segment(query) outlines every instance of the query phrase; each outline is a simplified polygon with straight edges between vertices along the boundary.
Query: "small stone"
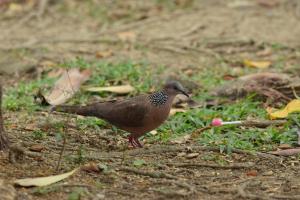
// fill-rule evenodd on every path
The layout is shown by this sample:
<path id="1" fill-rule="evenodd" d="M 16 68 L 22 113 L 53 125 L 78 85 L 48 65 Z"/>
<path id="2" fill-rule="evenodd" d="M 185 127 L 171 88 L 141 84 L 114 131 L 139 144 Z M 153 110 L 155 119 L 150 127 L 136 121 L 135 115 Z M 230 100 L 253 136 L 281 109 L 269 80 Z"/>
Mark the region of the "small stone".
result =
<path id="1" fill-rule="evenodd" d="M 270 171 L 265 172 L 261 175 L 266 176 L 271 176 L 275 173 L 274 172 L 270 170 Z"/>
<path id="2" fill-rule="evenodd" d="M 32 145 L 29 149 L 31 151 L 38 152 L 42 152 L 40 151 L 44 150 L 44 146 L 40 144 L 36 144 Z"/>
<path id="3" fill-rule="evenodd" d="M 191 159 L 195 158 L 199 156 L 199 153 L 189 153 L 191 154 L 187 154 L 186 157 L 186 158 Z"/>
<path id="4" fill-rule="evenodd" d="M 181 152 L 177 154 L 178 157 L 182 157 L 187 155 L 186 154 L 185 152 Z"/>

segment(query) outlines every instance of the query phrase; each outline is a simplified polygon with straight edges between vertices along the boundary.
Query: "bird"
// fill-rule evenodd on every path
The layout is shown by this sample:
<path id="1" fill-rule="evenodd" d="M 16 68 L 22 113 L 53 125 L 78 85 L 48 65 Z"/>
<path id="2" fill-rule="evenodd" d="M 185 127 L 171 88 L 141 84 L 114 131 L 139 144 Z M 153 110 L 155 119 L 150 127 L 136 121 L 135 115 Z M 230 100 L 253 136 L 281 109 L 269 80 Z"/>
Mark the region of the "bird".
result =
<path id="1" fill-rule="evenodd" d="M 130 144 L 135 148 L 141 148 L 143 147 L 138 138 L 160 126 L 168 118 L 172 105 L 172 103 L 176 95 L 181 94 L 189 97 L 189 95 L 183 86 L 177 81 L 167 81 L 164 85 L 161 90 L 148 94 L 143 94 L 126 99 L 120 100 L 113 100 L 93 103 L 85 106 L 75 105 L 60 105 L 52 107 L 52 111 L 76 114 L 84 116 L 91 116 L 99 118 L 115 126 L 120 129 L 130 133 L 128 139 Z"/>

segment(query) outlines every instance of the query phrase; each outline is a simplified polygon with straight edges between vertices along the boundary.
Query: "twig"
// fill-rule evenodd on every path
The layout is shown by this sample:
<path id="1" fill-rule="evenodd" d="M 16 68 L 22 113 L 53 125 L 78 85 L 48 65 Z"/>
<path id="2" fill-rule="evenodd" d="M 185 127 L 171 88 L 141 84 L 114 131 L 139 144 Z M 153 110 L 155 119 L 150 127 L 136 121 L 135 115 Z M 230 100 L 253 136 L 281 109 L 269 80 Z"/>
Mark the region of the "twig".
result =
<path id="1" fill-rule="evenodd" d="M 2 111 L 2 83 L 0 83 L 0 150 L 4 150 L 8 149 L 9 145 L 9 141 L 4 130 L 3 122 Z"/>
<path id="2" fill-rule="evenodd" d="M 56 167 L 56 171 L 58 171 L 60 167 L 62 158 L 66 148 L 66 134 L 65 136 L 66 132 L 67 131 L 64 131 L 63 138 L 63 146 L 62 147 L 59 155 L 59 159 Z"/>
<path id="3" fill-rule="evenodd" d="M 255 166 L 254 163 L 242 163 L 231 165 L 218 165 L 214 164 L 200 163 L 185 163 L 181 164 L 177 163 L 169 163 L 168 165 L 174 166 L 177 167 L 207 167 L 217 169 L 244 169 L 251 168 L 251 169 Z"/>
<path id="4" fill-rule="evenodd" d="M 185 197 L 190 195 L 194 193 L 195 193 L 195 191 L 194 187 L 180 180 L 169 180 L 167 181 L 157 182 L 164 185 L 169 184 L 173 184 L 179 186 L 179 187 L 187 189 L 187 192 L 177 191 L 167 191 L 163 190 L 153 189 L 152 190 L 160 193 L 164 195 L 169 197 L 180 196 Z"/>
<path id="5" fill-rule="evenodd" d="M 208 130 L 214 127 L 210 125 L 208 126 L 206 126 L 198 129 L 192 133 L 191 137 L 194 138 L 196 137 L 203 132 L 203 131 Z"/>
<path id="6" fill-rule="evenodd" d="M 158 145 L 154 146 L 154 145 L 149 148 L 138 149 L 130 150 L 126 151 L 126 155 L 129 156 L 145 155 L 154 154 L 159 154 L 176 152 L 183 151 L 187 150 L 189 148 L 193 150 L 194 151 L 209 151 L 220 152 L 220 148 L 218 147 L 209 147 L 196 145 L 186 146 L 180 146 L 162 145 Z M 123 152 L 96 152 L 86 156 L 87 159 L 98 159 L 100 160 L 106 158 L 121 158 L 123 154 Z M 277 160 L 281 158 L 274 155 L 269 154 L 260 152 L 253 152 L 244 150 L 234 149 L 229 149 L 234 153 L 243 154 L 257 156 L 264 158 L 275 159 Z"/>
<path id="7" fill-rule="evenodd" d="M 152 177 L 150 178 L 161 178 L 172 179 L 176 179 L 178 178 L 172 175 L 161 172 L 152 172 L 140 170 L 132 168 L 126 167 L 122 167 L 118 169 L 121 171 L 133 173 L 139 175 Z"/>

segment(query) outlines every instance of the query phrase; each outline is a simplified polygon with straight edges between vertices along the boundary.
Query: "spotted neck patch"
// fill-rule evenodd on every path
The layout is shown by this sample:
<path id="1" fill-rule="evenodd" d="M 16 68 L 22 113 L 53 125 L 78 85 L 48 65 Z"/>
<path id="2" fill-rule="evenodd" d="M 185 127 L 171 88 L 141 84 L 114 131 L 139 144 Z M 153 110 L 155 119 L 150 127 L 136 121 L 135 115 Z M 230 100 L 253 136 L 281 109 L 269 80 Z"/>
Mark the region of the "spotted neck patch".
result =
<path id="1" fill-rule="evenodd" d="M 150 102 L 155 106 L 159 106 L 163 105 L 167 102 L 168 98 L 168 95 L 162 91 L 158 92 L 156 92 L 150 95 L 149 96 Z"/>

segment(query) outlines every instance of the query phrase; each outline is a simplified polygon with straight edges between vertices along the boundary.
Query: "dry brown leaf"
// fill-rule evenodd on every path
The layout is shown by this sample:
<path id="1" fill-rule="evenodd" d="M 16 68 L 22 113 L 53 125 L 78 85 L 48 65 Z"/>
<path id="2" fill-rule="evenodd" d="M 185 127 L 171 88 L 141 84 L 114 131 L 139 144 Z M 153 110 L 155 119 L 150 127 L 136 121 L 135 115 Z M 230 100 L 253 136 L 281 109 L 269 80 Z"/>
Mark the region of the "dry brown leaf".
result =
<path id="1" fill-rule="evenodd" d="M 46 148 L 42 145 L 40 144 L 36 144 L 32 145 L 29 149 L 30 151 L 39 152 L 40 152 Z"/>
<path id="2" fill-rule="evenodd" d="M 270 61 L 258 61 L 244 60 L 244 62 L 243 62 L 245 66 L 249 67 L 260 68 L 266 68 L 270 67 L 271 63 Z"/>
<path id="3" fill-rule="evenodd" d="M 113 52 L 110 50 L 106 51 L 97 51 L 95 56 L 97 56 L 95 57 L 100 59 L 101 58 L 105 58 L 109 57 L 113 55 Z"/>
<path id="4" fill-rule="evenodd" d="M 289 144 L 280 144 L 278 147 L 278 148 L 283 150 L 284 149 L 289 149 L 294 148 Z"/>
<path id="5" fill-rule="evenodd" d="M 300 148 L 293 148 L 295 149 L 290 149 L 280 150 L 268 152 L 274 155 L 286 156 L 290 156 L 299 154 L 300 152 Z"/>
<path id="6" fill-rule="evenodd" d="M 115 86 L 101 87 L 92 87 L 84 89 L 87 91 L 94 92 L 101 92 L 105 91 L 106 92 L 110 92 L 120 94 L 127 94 L 135 90 L 135 88 L 130 85 L 123 85 L 119 86 Z"/>
<path id="7" fill-rule="evenodd" d="M 45 97 L 48 103 L 52 105 L 59 105 L 64 103 L 69 99 L 78 91 L 79 91 L 81 84 L 88 80 L 91 74 L 91 70 L 85 70 L 81 72 L 80 73 L 80 69 L 74 68 L 70 70 L 65 72 L 64 73 L 58 81 L 56 82 L 54 87 L 50 94 L 51 95 L 45 96 Z"/>
<path id="8" fill-rule="evenodd" d="M 250 170 L 246 172 L 246 175 L 249 176 L 257 176 L 258 174 L 257 170 Z"/>
<path id="9" fill-rule="evenodd" d="M 127 32 L 121 32 L 117 34 L 118 38 L 124 42 L 128 42 L 127 41 L 131 42 L 136 40 L 136 35 L 135 33 L 130 31 L 125 31 Z"/>
<path id="10" fill-rule="evenodd" d="M 101 171 L 98 166 L 97 163 L 91 162 L 92 163 L 88 163 L 82 166 L 81 169 L 82 170 L 88 172 L 99 173 Z"/>
<path id="11" fill-rule="evenodd" d="M 58 175 L 43 177 L 32 178 L 18 179 L 15 182 L 14 180 L 14 184 L 25 187 L 36 186 L 40 187 L 41 186 L 46 186 L 60 181 L 70 176 L 76 172 L 77 170 L 77 168 L 69 172 Z"/>

